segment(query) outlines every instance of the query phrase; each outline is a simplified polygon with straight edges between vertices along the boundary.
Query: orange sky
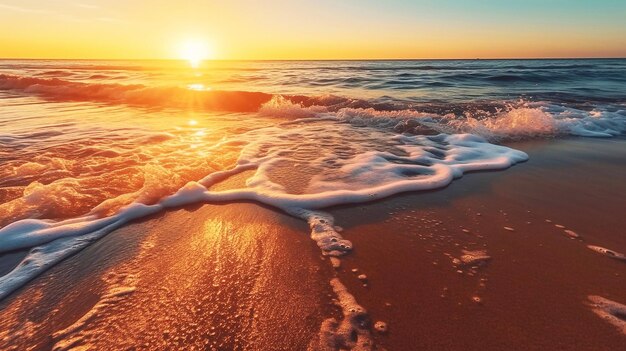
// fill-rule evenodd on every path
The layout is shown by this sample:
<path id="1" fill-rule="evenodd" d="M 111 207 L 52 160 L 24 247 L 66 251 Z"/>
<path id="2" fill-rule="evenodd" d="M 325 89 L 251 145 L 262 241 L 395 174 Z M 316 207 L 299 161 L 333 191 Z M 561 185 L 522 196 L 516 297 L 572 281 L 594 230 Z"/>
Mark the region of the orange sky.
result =
<path id="1" fill-rule="evenodd" d="M 0 0 L 0 58 L 98 58 L 143 59 L 179 58 L 181 44 L 189 40 L 201 41 L 215 59 L 334 59 L 389 58 L 596 57 L 626 57 L 626 1 L 528 0 L 523 1 L 399 0 L 378 1 L 364 0 L 331 1 L 275 0 L 258 1 L 246 0 L 216 1 L 186 0 L 46 0 Z"/>

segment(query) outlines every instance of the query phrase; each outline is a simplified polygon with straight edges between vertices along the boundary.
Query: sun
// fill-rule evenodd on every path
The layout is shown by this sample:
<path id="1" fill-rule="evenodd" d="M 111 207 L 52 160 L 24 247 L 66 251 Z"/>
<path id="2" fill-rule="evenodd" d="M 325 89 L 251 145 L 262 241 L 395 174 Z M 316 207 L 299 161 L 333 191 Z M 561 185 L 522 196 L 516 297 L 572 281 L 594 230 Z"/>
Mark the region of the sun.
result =
<path id="1" fill-rule="evenodd" d="M 212 48 L 206 41 L 196 40 L 188 40 L 180 44 L 179 54 L 180 58 L 188 61 L 193 68 L 197 68 L 204 60 L 211 59 L 213 58 L 213 52 Z"/>

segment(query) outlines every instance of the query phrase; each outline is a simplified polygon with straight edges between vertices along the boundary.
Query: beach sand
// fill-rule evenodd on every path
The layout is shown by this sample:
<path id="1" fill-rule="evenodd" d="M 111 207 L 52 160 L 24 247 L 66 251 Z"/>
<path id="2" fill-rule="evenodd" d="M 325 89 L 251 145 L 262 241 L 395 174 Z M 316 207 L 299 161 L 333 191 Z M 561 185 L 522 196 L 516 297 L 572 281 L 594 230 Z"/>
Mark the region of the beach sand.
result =
<path id="1" fill-rule="evenodd" d="M 528 152 L 530 160 L 505 171 L 468 174 L 442 190 L 405 194 L 374 203 L 328 209 L 345 238 L 354 242 L 354 251 L 343 259 L 341 268 L 334 270 L 310 238 L 307 223 L 256 204 L 198 205 L 164 213 L 124 227 L 64 261 L 0 303 L 0 350 L 43 349 L 89 346 L 93 349 L 144 349 L 305 350 L 327 317 L 340 317 L 329 282 L 336 274 L 369 313 L 372 321 L 385 321 L 389 332 L 375 335 L 377 345 L 388 350 L 617 350 L 623 347 L 626 335 L 591 311 L 588 295 L 598 295 L 626 305 L 626 263 L 591 251 L 586 245 L 597 245 L 621 252 L 626 251 L 626 219 L 622 216 L 626 191 L 626 139 L 571 139 L 511 143 L 512 147 Z M 464 250 L 481 250 L 492 259 L 477 268 L 458 264 Z M 0 271 L 8 271 L 22 255 L 18 252 L 0 257 Z M 565 230 L 575 231 L 581 238 L 572 238 Z M 366 274 L 365 283 L 356 276 Z"/>

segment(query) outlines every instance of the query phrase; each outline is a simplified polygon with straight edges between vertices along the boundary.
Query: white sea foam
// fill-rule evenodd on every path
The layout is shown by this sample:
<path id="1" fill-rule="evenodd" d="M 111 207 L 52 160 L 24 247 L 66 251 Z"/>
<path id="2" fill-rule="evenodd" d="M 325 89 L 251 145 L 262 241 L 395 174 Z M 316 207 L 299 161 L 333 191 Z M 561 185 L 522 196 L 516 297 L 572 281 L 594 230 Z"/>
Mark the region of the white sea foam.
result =
<path id="1" fill-rule="evenodd" d="M 159 212 L 164 207 L 160 204 L 150 206 L 136 203 L 123 208 L 114 216 L 102 218 L 85 217 L 57 222 L 42 220 L 22 220 L 14 223 L 0 230 L 0 247 L 2 252 L 32 247 L 24 259 L 10 272 L 0 278 L 0 300 L 6 296 L 60 261 L 82 249 L 107 234 L 134 219 L 141 218 Z"/>
<path id="2" fill-rule="evenodd" d="M 506 110 L 486 116 L 475 116 L 470 113 L 460 116 L 449 114 L 443 116 L 412 111 L 395 111 L 391 113 L 386 111 L 360 110 L 340 111 L 337 116 L 352 123 L 371 125 L 396 125 L 397 121 L 413 121 L 418 124 L 445 133 L 469 133 L 482 136 L 490 140 L 510 139 L 534 137 L 548 137 L 566 135 L 593 137 L 611 137 L 626 134 L 626 110 L 600 110 L 586 111 L 543 103 L 521 103 Z"/>
<path id="3" fill-rule="evenodd" d="M 332 117 L 359 126 L 382 127 L 415 134 L 420 134 L 429 129 L 441 133 L 467 133 L 479 135 L 490 140 L 513 139 L 539 137 L 550 137 L 566 135 L 591 137 L 613 137 L 626 133 L 626 110 L 622 107 L 599 107 L 589 111 L 542 102 L 530 102 L 520 101 L 491 113 L 479 109 L 475 112 L 467 111 L 461 116 L 450 113 L 420 112 L 419 107 L 393 110 L 377 110 L 373 108 L 342 108 L 332 112 L 321 106 L 302 106 L 285 99 L 275 99 L 262 108 L 267 108 L 266 112 L 279 116 L 312 117 Z"/>
<path id="4" fill-rule="evenodd" d="M 402 135 L 365 128 L 355 128 L 348 124 L 310 119 L 253 131 L 238 137 L 238 143 L 245 142 L 236 167 L 229 170 L 215 172 L 197 182 L 191 182 L 175 193 L 152 205 L 136 203 L 121 208 L 117 213 L 107 217 L 88 216 L 56 222 L 47 220 L 28 219 L 15 222 L 0 230 L 0 252 L 34 248 L 15 269 L 0 278 L 0 299 L 55 263 L 109 232 L 133 220 L 170 208 L 200 202 L 253 201 L 266 204 L 307 221 L 311 228 L 311 237 L 318 243 L 323 253 L 332 256 L 339 256 L 349 251 L 353 246 L 336 231 L 331 215 L 319 211 L 330 206 L 378 200 L 402 192 L 434 189 L 445 186 L 455 179 L 470 171 L 503 169 L 528 158 L 525 153 L 505 147 L 491 144 L 481 137 L 467 134 L 451 135 L 442 134 L 434 136 Z M 257 170 L 248 180 L 246 188 L 221 191 L 207 191 L 212 184 L 247 170 Z M 290 187 L 289 177 L 295 166 L 299 170 L 293 180 L 301 183 Z"/>
<path id="5" fill-rule="evenodd" d="M 268 102 L 262 105 L 258 112 L 262 115 L 273 117 L 279 117 L 295 119 L 300 118 L 314 117 L 322 113 L 328 112 L 327 108 L 323 106 L 314 106 L 306 108 L 299 104 L 295 103 L 280 95 L 276 95 Z"/>

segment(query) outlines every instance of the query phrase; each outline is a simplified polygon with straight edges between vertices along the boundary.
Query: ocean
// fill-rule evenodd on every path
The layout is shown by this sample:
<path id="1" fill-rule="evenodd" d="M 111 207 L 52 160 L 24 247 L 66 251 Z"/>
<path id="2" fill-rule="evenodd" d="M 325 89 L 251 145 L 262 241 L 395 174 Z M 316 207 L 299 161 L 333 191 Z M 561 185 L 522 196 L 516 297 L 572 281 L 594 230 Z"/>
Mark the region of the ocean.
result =
<path id="1" fill-rule="evenodd" d="M 214 61 L 193 69 L 186 62 L 170 61 L 0 60 L 0 253 L 31 249 L 19 266 L 0 277 L 1 299 L 61 260 L 133 220 L 186 204 L 249 201 L 264 204 L 307 222 L 323 254 L 337 259 L 352 250 L 352 243 L 342 237 L 331 215 L 322 210 L 331 206 L 369 202 L 404 192 L 442 188 L 469 171 L 502 170 L 529 159 L 527 154 L 507 146 L 512 140 L 582 137 L 620 138 L 626 131 L 626 59 L 571 59 L 563 60 L 428 60 L 400 61 Z M 242 173 L 247 178 L 241 187 L 221 189 L 220 183 Z M 341 282 L 332 287 L 341 290 Z"/>

